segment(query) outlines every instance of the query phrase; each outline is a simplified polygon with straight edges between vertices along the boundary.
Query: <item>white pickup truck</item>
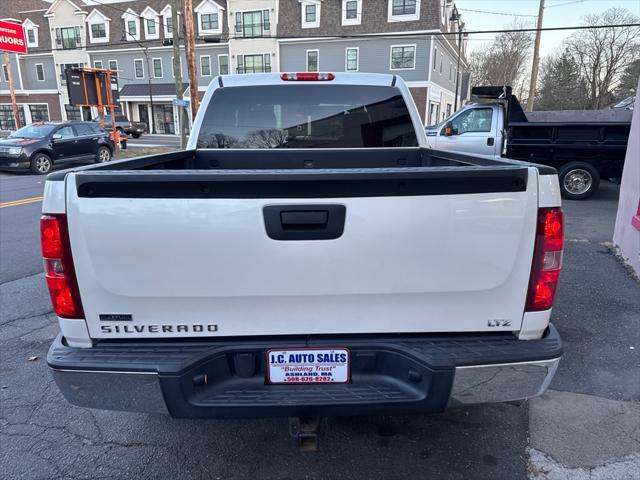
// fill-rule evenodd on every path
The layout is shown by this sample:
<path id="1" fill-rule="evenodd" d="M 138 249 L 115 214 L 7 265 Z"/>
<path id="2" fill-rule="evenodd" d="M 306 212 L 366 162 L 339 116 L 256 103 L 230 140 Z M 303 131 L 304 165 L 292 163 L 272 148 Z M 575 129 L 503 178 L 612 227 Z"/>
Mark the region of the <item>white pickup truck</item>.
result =
<path id="1" fill-rule="evenodd" d="M 373 74 L 287 73 L 219 76 L 209 86 L 194 123 L 187 150 L 50 173 L 46 182 L 41 226 L 46 278 L 61 331 L 48 352 L 48 363 L 64 396 L 73 404 L 92 408 L 167 413 L 175 417 L 198 418 L 426 413 L 466 404 L 523 400 L 541 394 L 552 379 L 563 351 L 558 333 L 549 321 L 560 271 L 563 245 L 563 220 L 557 174 L 553 168 L 509 160 L 489 159 L 431 150 L 409 90 L 399 77 Z"/>

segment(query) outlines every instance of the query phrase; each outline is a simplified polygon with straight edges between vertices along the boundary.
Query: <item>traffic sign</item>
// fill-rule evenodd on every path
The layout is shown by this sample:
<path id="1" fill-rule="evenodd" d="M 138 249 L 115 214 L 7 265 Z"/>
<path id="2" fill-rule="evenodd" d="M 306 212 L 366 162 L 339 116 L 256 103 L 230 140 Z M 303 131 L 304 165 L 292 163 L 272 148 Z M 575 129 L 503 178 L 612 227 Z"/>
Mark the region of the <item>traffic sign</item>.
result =
<path id="1" fill-rule="evenodd" d="M 0 51 L 20 53 L 27 53 L 27 50 L 24 32 L 22 25 L 10 22 L 0 21 Z"/>

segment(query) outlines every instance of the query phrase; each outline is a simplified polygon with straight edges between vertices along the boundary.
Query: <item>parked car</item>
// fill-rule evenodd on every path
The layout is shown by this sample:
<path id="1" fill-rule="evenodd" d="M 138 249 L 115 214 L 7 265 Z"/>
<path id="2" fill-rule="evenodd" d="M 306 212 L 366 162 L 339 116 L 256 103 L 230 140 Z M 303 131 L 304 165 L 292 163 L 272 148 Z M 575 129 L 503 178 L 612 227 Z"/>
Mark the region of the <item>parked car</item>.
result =
<path id="1" fill-rule="evenodd" d="M 114 142 L 109 138 L 108 134 L 97 125 L 91 122 L 47 122 L 28 125 L 18 130 L 5 139 L 0 140 L 0 169 L 7 170 L 29 170 L 35 174 L 48 174 L 54 164 L 65 162 L 90 161 L 101 163 L 110 161 L 115 150 Z"/>
<path id="2" fill-rule="evenodd" d="M 396 75 L 306 72 L 220 76 L 210 83 L 195 120 L 187 150 L 53 173 L 47 177 L 41 224 L 47 282 L 61 331 L 46 357 L 58 386 L 70 403 L 93 408 L 167 413 L 182 418 L 357 415 L 430 413 L 468 404 L 521 400 L 544 393 L 563 353 L 559 333 L 549 322 L 559 276 L 563 245 L 563 218 L 556 171 L 552 167 L 429 150 L 420 117 L 406 83 Z M 309 441 L 318 422 L 301 422 L 296 432 Z"/>
<path id="3" fill-rule="evenodd" d="M 143 122 L 136 122 L 130 121 L 124 116 L 120 115 L 116 115 L 116 130 L 128 135 L 130 135 L 134 138 L 139 138 L 147 129 L 147 124 Z M 112 129 L 111 115 L 104 115 L 104 128 L 108 131 Z M 93 119 L 93 121 L 99 124 L 101 121 L 99 117 Z"/>
<path id="4" fill-rule="evenodd" d="M 478 102 L 466 106 L 438 125 L 426 129 L 430 147 L 440 150 L 530 161 L 554 167 L 559 171 L 561 193 L 565 198 L 577 200 L 585 199 L 596 193 L 601 178 L 621 178 L 630 129 L 630 115 L 625 121 L 603 120 L 597 111 L 583 112 L 579 121 L 529 121 L 516 96 L 512 94 L 511 87 L 495 87 L 473 87 L 472 92 Z M 552 118 L 551 112 L 540 112 Z"/>

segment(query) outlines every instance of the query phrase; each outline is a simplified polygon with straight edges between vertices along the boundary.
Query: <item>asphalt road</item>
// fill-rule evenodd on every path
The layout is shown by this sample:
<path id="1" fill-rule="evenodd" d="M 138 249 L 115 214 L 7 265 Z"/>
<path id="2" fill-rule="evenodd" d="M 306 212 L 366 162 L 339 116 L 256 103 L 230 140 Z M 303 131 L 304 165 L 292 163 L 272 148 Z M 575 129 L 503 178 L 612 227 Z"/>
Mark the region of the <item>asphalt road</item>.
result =
<path id="1" fill-rule="evenodd" d="M 321 438 L 321 450 L 313 454 L 300 454 L 287 434 L 287 419 L 205 421 L 183 420 L 139 414 L 87 410 L 67 404 L 52 381 L 45 362 L 47 348 L 57 331 L 42 278 L 38 234 L 39 202 L 0 207 L 0 471 L 5 479 L 99 479 L 221 478 L 225 479 L 416 478 L 461 479 L 585 478 L 640 479 L 638 424 L 640 327 L 640 287 L 603 243 L 612 237 L 618 190 L 617 186 L 604 181 L 600 191 L 590 202 L 565 202 L 567 237 L 564 267 L 553 319 L 565 341 L 565 355 L 550 391 L 544 397 L 521 405 L 489 405 L 451 411 L 436 416 L 331 418 Z M 0 202 L 39 197 L 43 189 L 42 177 L 0 174 Z"/>

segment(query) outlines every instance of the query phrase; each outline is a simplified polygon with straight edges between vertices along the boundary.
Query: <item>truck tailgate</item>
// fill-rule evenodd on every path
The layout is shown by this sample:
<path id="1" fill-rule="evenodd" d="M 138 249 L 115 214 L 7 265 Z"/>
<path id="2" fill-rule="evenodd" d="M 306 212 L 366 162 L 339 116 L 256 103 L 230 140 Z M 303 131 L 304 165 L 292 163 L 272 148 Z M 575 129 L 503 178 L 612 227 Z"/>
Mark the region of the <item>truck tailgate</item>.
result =
<path id="1" fill-rule="evenodd" d="M 496 167 L 430 168 L 290 171 L 77 172 L 66 175 L 67 217 L 76 272 L 89 333 L 94 338 L 311 334 L 394 332 L 454 332 L 518 330 L 521 324 L 532 259 L 538 204 L 537 171 L 532 167 Z M 343 231 L 333 236 L 323 233 L 323 211 L 334 219 L 334 207 L 344 214 Z M 290 212 L 312 212 L 311 216 L 290 215 L 290 224 L 280 226 L 289 239 L 275 239 L 268 234 L 269 222 L 283 221 Z M 275 207 L 276 216 L 270 219 L 267 207 Z"/>

